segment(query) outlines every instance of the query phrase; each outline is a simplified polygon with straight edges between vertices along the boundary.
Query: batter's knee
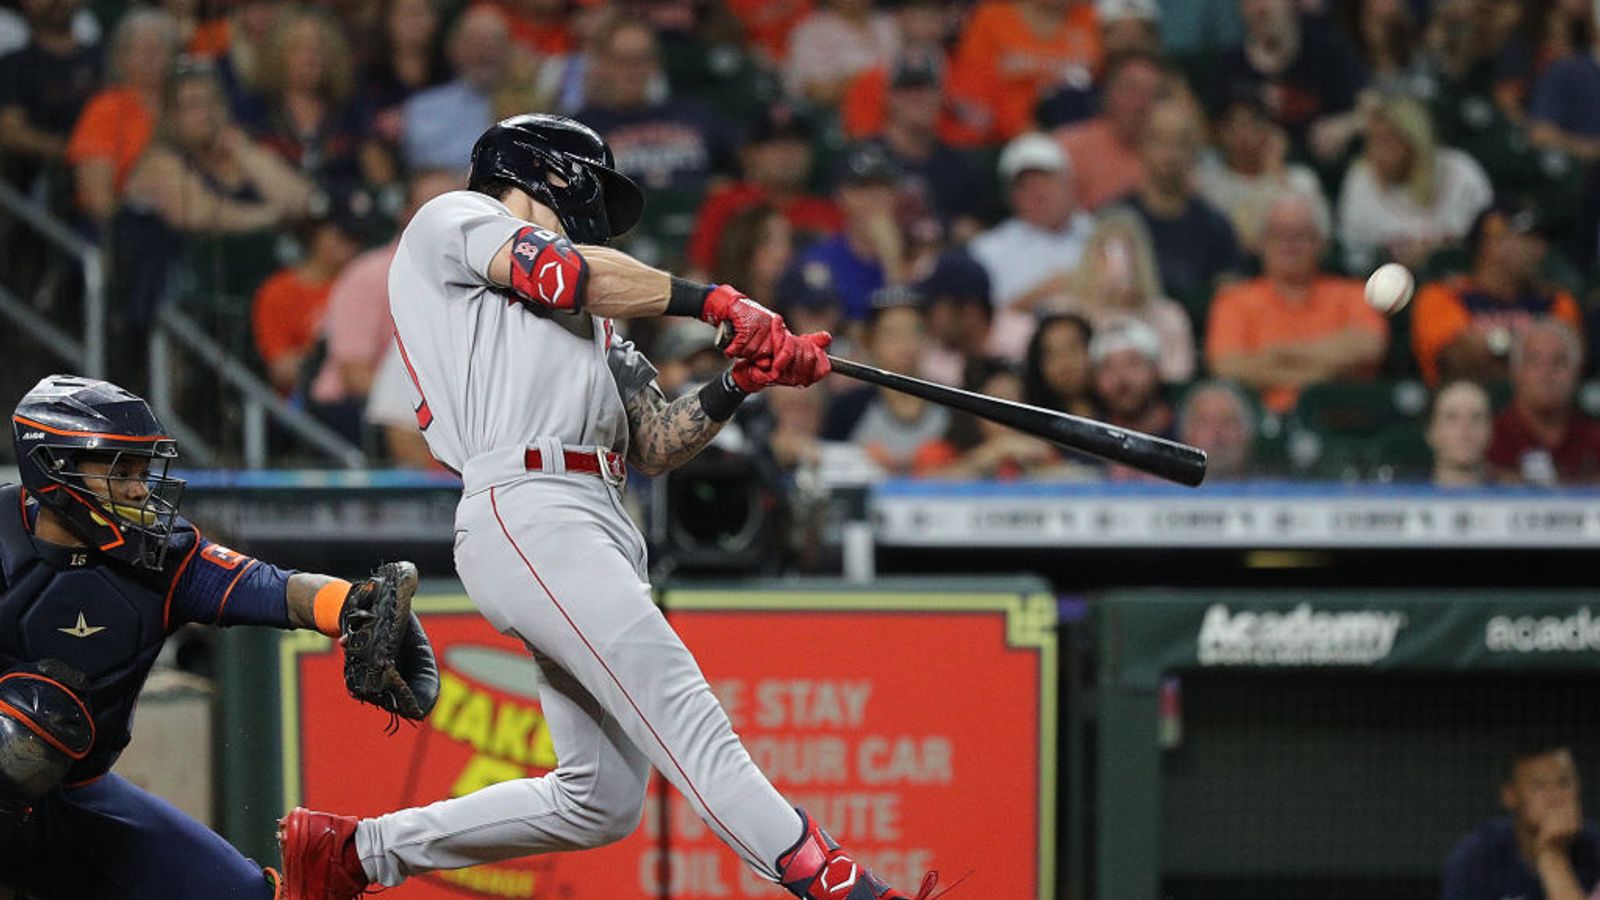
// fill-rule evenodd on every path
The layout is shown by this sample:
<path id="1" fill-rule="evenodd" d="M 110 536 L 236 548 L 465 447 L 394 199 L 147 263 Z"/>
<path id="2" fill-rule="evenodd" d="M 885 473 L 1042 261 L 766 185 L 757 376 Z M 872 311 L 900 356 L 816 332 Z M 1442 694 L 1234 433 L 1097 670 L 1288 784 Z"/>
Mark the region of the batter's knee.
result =
<path id="1" fill-rule="evenodd" d="M 631 835 L 638 827 L 643 817 L 645 793 L 642 785 L 625 787 L 612 782 L 608 785 L 600 785 L 583 797 L 573 797 L 574 818 L 582 829 L 581 841 L 583 848 L 594 848 L 617 842 Z"/>

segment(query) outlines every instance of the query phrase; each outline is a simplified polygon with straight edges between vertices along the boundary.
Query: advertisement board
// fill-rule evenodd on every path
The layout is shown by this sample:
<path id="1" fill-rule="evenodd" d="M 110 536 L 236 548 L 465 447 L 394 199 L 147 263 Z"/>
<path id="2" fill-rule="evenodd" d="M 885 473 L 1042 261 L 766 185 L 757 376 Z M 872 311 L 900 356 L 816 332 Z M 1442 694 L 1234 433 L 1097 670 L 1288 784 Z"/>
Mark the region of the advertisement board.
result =
<path id="1" fill-rule="evenodd" d="M 790 590 L 670 590 L 663 599 L 669 618 L 696 658 L 756 762 L 790 801 L 809 810 L 864 863 L 901 888 L 914 891 L 925 870 L 938 868 L 946 885 L 967 874 L 983 895 L 1049 898 L 1053 892 L 1055 777 L 1055 606 L 1053 597 L 1034 592 L 893 591 L 804 587 Z M 285 803 L 366 815 L 462 795 L 497 781 L 542 775 L 558 765 L 537 697 L 538 670 L 521 644 L 490 629 L 462 595 L 419 596 L 415 605 L 438 651 L 442 681 L 440 702 L 426 723 L 385 735 L 386 714 L 352 704 L 343 693 L 340 656 L 327 638 L 305 632 L 284 637 L 282 656 Z M 618 844 L 579 853 L 554 854 L 420 876 L 398 889 L 397 896 L 415 898 L 709 898 L 782 896 L 750 871 L 705 828 L 685 801 L 655 777 L 640 829 Z"/>

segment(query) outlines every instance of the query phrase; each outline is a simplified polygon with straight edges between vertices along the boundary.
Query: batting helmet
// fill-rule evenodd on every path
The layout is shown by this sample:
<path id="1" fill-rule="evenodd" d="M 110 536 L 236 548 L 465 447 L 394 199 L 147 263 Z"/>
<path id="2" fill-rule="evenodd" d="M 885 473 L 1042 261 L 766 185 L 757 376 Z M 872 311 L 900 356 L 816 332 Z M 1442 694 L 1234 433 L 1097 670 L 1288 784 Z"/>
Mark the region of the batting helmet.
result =
<path id="1" fill-rule="evenodd" d="M 150 569 L 162 569 L 174 524 L 184 482 L 166 475 L 170 462 L 177 457 L 176 442 L 165 431 L 145 400 L 109 382 L 65 375 L 46 376 L 22 398 L 13 415 L 13 446 L 24 486 L 41 504 L 56 513 L 77 537 L 109 556 Z M 114 484 L 132 480 L 142 481 L 145 492 L 114 489 Z M 84 462 L 103 463 L 107 468 L 85 473 Z"/>
<path id="2" fill-rule="evenodd" d="M 469 189 L 478 190 L 495 181 L 512 183 L 555 211 L 569 239 L 576 243 L 603 245 L 637 224 L 645 201 L 639 186 L 617 170 L 609 147 L 593 129 L 566 117 L 544 114 L 527 114 L 504 119 L 488 129 L 474 145 L 468 182 Z"/>

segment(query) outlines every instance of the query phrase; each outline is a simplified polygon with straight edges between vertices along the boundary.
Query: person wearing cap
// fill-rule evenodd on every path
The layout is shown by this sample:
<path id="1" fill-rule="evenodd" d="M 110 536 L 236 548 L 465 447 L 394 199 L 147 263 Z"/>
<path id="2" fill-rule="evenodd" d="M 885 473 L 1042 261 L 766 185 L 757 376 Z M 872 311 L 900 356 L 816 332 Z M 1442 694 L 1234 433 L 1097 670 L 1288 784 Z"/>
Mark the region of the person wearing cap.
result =
<path id="1" fill-rule="evenodd" d="M 881 147 L 871 144 L 858 144 L 844 153 L 834 194 L 846 221 L 842 232 L 805 248 L 797 259 L 800 265 L 819 263 L 827 267 L 846 319 L 860 322 L 870 313 L 872 293 L 886 286 L 904 284 L 909 276 L 908 243 L 897 216 L 901 170 Z"/>
<path id="2" fill-rule="evenodd" d="M 1279 197 L 1267 211 L 1261 277 L 1232 285 L 1219 292 L 1212 308 L 1206 341 L 1206 355 L 1213 375 L 1234 380 L 1260 394 L 1264 408 L 1279 414 L 1291 411 L 1304 385 L 1337 379 L 1372 376 L 1388 347 L 1388 322 L 1366 302 L 1361 281 L 1322 272 L 1318 266 L 1329 239 L 1328 223 L 1313 200 L 1290 191 Z"/>
<path id="3" fill-rule="evenodd" d="M 993 182 L 968 152 L 953 148 L 940 137 L 940 126 L 945 107 L 944 70 L 940 53 L 927 50 L 901 53 L 887 77 L 887 87 L 879 93 L 873 122 L 857 124 L 859 135 L 881 146 L 905 173 L 905 187 L 918 192 L 955 242 L 965 241 L 980 230 L 993 209 Z M 860 101 L 853 86 L 850 100 Z M 864 74 L 857 85 L 869 80 Z"/>
<path id="4" fill-rule="evenodd" d="M 849 140 L 862 140 L 877 134 L 882 128 L 887 105 L 887 95 L 898 71 L 909 63 L 926 61 L 936 67 L 939 85 L 943 85 L 943 74 L 948 65 L 948 47 L 959 30 L 959 23 L 952 20 L 943 0 L 886 0 L 886 5 L 893 9 L 898 33 L 897 51 L 884 63 L 861 71 L 852 77 L 839 106 L 840 124 Z"/>
<path id="5" fill-rule="evenodd" d="M 872 0 L 829 0 L 821 4 L 795 26 L 791 34 L 783 71 L 785 92 L 791 97 L 822 106 L 834 106 L 842 98 L 852 78 L 864 70 L 889 63 L 900 44 L 893 16 L 874 10 Z"/>
<path id="6" fill-rule="evenodd" d="M 1130 55 L 1147 55 L 1158 59 L 1162 57 L 1161 11 L 1156 0 L 1097 0 L 1095 7 L 1103 51 L 1106 62 L 1089 85 L 1074 81 L 1061 84 L 1042 98 L 1035 111 L 1035 117 L 1041 130 L 1052 130 L 1080 123 L 1098 116 L 1105 100 L 1103 87 L 1117 58 Z"/>
<path id="7" fill-rule="evenodd" d="M 1141 51 L 1130 51 L 1110 58 L 1103 77 L 1102 110 L 1095 118 L 1058 128 L 1054 133 L 1068 157 L 1077 176 L 1081 206 L 1093 211 L 1136 189 L 1143 181 L 1144 171 L 1139 152 L 1140 138 L 1150 111 L 1168 90 L 1170 77 L 1165 65 L 1157 56 Z"/>
<path id="8" fill-rule="evenodd" d="M 715 272 L 717 252 L 731 218 L 759 204 L 774 206 L 785 218 L 794 232 L 812 237 L 837 233 L 844 224 L 838 205 L 828 198 L 807 192 L 813 165 L 813 126 L 810 120 L 789 103 L 772 104 L 748 132 L 739 152 L 743 181 L 717 186 L 707 193 L 697 215 L 688 250 L 693 277 L 711 281 Z"/>
<path id="9" fill-rule="evenodd" d="M 670 399 L 682 396 L 688 386 L 702 385 L 718 375 L 723 367 L 724 360 L 716 345 L 716 330 L 704 323 L 692 320 L 672 320 L 662 328 L 655 340 L 651 357 L 658 367 L 659 373 L 657 380 L 666 396 Z"/>
<path id="10" fill-rule="evenodd" d="M 1073 175 L 1065 153 L 1054 139 L 1037 132 L 1016 137 L 1003 151 L 997 165 L 1013 211 L 1012 217 L 971 240 L 969 250 L 990 274 L 997 311 L 998 346 L 1009 359 L 1020 360 L 1032 330 L 1035 311 L 1047 308 L 1064 296 L 1093 227 L 1092 219 L 1077 208 Z"/>
<path id="11" fill-rule="evenodd" d="M 1105 420 L 1114 425 L 1168 438 L 1173 437 L 1174 416 L 1172 407 L 1163 395 L 1159 369 L 1161 353 L 1160 339 L 1151 327 L 1135 319 L 1127 318 L 1106 323 L 1097 328 L 1089 347 L 1094 393 Z"/>
<path id="12" fill-rule="evenodd" d="M 1034 111 L 1039 100 L 1061 83 L 1090 84 L 1104 57 L 1093 3 L 1083 0 L 982 0 L 972 12 L 956 50 L 950 78 L 950 87 L 961 146 L 983 146 L 1010 140 L 1032 128 Z"/>
<path id="13" fill-rule="evenodd" d="M 921 377 L 949 385 L 965 384 L 974 365 L 993 354 L 990 344 L 994 314 L 989 277 L 985 268 L 962 249 L 946 251 L 937 259 L 933 269 L 914 289 L 923 307 L 926 327 L 930 340 L 922 355 L 919 366 Z"/>
<path id="14" fill-rule="evenodd" d="M 1195 174 L 1206 128 L 1199 109 L 1187 98 L 1173 96 L 1158 102 L 1152 109 L 1140 139 L 1140 156 L 1145 175 L 1137 190 L 1120 201 L 1140 217 L 1153 241 L 1164 294 L 1183 305 L 1198 331 L 1202 331 L 1212 295 L 1220 285 L 1243 267 L 1236 237 L 1226 217 L 1198 194 Z"/>
<path id="15" fill-rule="evenodd" d="M 812 260 L 788 266 L 778 280 L 773 293 L 773 309 L 782 314 L 791 330 L 804 326 L 803 334 L 824 331 L 837 335 L 830 351 L 836 355 L 849 356 L 853 342 L 842 326 L 842 305 L 833 281 L 832 271 L 824 262 Z"/>
<path id="16" fill-rule="evenodd" d="M 301 369 L 316 344 L 334 280 L 373 234 L 375 209 L 372 197 L 364 192 L 352 192 L 330 198 L 299 231 L 305 254 L 298 264 L 278 270 L 259 287 L 252 304 L 252 324 L 255 346 L 267 370 L 268 380 L 280 394 L 289 395 L 300 386 Z"/>
<path id="17" fill-rule="evenodd" d="M 1492 382 L 1507 377 L 1506 361 L 1513 340 L 1529 323 L 1546 316 L 1561 320 L 1582 336 L 1583 320 L 1581 308 L 1569 293 L 1543 281 L 1541 274 L 1549 248 L 1537 207 L 1504 200 L 1477 216 L 1469 235 L 1471 273 L 1424 285 L 1418 293 L 1412 315 L 1412 348 L 1422 375 L 1430 387 L 1461 378 Z"/>

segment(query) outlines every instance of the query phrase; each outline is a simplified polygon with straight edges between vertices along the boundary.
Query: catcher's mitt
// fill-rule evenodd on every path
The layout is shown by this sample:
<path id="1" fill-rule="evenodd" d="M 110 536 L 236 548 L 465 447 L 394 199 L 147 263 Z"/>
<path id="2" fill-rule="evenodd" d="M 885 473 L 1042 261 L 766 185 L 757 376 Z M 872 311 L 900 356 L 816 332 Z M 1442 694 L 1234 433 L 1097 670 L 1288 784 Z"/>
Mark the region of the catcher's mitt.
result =
<path id="1" fill-rule="evenodd" d="M 410 720 L 421 721 L 431 711 L 439 693 L 439 679 L 433 650 L 410 604 L 418 582 L 416 567 L 408 561 L 381 565 L 369 578 L 353 585 L 343 604 L 339 621 L 345 655 L 344 667 L 347 690 L 353 697 Z"/>

